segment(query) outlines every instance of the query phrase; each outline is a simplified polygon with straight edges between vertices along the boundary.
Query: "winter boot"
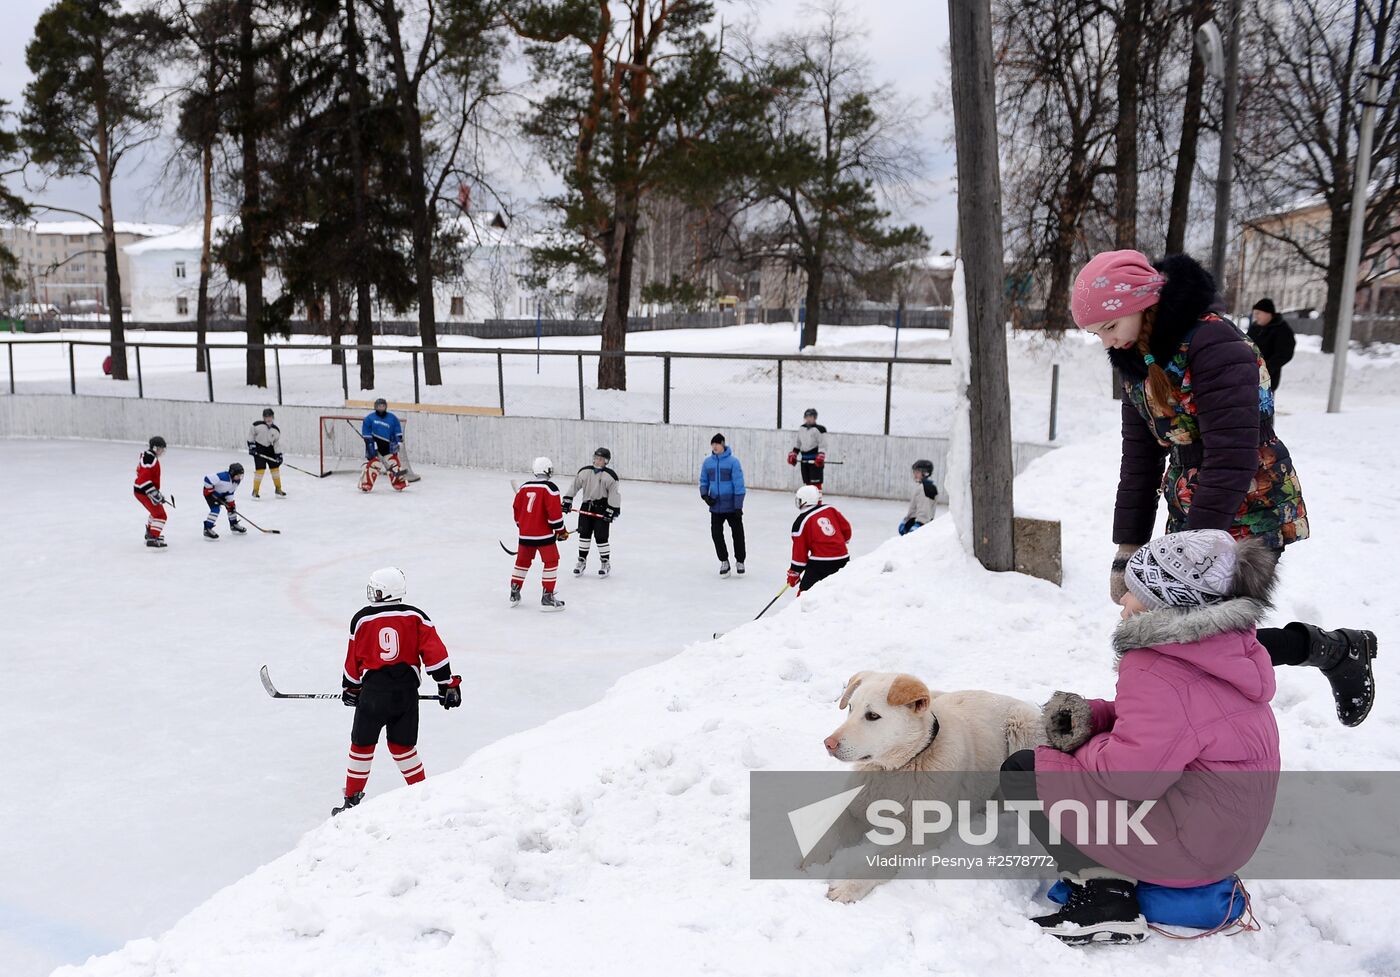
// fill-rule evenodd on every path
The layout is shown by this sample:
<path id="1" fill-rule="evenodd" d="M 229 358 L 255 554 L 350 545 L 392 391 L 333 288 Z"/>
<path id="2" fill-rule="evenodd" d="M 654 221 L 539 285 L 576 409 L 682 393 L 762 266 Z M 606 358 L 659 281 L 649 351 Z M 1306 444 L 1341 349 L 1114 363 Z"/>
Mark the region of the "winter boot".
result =
<path id="1" fill-rule="evenodd" d="M 562 610 L 565 606 L 565 602 L 560 599 L 552 592 L 543 592 L 541 602 L 542 608 L 546 610 Z"/>
<path id="2" fill-rule="evenodd" d="M 580 556 L 577 561 L 572 573 L 576 576 L 580 576 L 584 573 L 586 566 L 586 557 Z"/>
<path id="3" fill-rule="evenodd" d="M 736 562 L 735 566 L 735 570 L 738 575 L 743 575 L 745 572 L 745 568 L 743 562 Z"/>
<path id="4" fill-rule="evenodd" d="M 726 577 L 730 574 L 731 568 L 730 562 L 727 560 L 723 560 L 720 565 L 719 575 L 722 577 Z"/>
<path id="5" fill-rule="evenodd" d="M 1147 924 L 1139 909 L 1135 883 L 1113 878 L 1097 878 L 1070 884 L 1070 894 L 1065 904 L 1055 913 L 1036 917 L 1032 920 L 1068 945 L 1079 945 L 1094 943 L 1137 943 L 1145 939 L 1148 933 Z"/>
<path id="6" fill-rule="evenodd" d="M 1378 643 L 1374 632 L 1351 629 L 1323 630 L 1314 625 L 1293 621 L 1286 628 L 1304 634 L 1308 641 L 1308 656 L 1306 664 L 1322 669 L 1331 686 L 1339 720 L 1344 726 L 1356 727 L 1366 719 L 1372 707 L 1375 691 L 1371 660 L 1377 656 Z"/>
<path id="7" fill-rule="evenodd" d="M 598 571 L 598 576 L 603 577 L 609 576 L 611 568 L 610 559 L 604 557 L 600 562 L 600 567 Z"/>
<path id="8" fill-rule="evenodd" d="M 240 523 L 230 524 L 230 530 L 233 532 L 241 535 L 247 533 L 247 528 Z"/>
<path id="9" fill-rule="evenodd" d="M 204 527 L 203 534 L 206 539 L 216 540 L 220 537 L 211 527 Z"/>
<path id="10" fill-rule="evenodd" d="M 513 580 L 510 585 L 510 602 L 512 607 L 519 606 L 521 599 L 521 584 Z"/>
<path id="11" fill-rule="evenodd" d="M 353 794 L 345 796 L 342 805 L 332 809 L 331 814 L 333 816 L 337 815 L 359 804 L 365 796 L 363 791 L 359 791 Z"/>

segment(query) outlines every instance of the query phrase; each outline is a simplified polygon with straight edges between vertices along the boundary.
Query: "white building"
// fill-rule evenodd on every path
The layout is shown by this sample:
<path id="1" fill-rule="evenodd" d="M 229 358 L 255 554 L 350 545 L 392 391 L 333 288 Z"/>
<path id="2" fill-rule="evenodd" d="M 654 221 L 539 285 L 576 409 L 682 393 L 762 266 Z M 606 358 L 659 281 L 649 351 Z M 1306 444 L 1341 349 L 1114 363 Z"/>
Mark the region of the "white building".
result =
<path id="1" fill-rule="evenodd" d="M 35 307 L 55 307 L 63 312 L 107 312 L 107 302 L 104 242 L 100 226 L 88 220 L 30 222 L 0 225 L 0 241 L 17 259 L 16 275 L 24 282 L 17 295 L 11 295 L 12 302 Z M 125 248 L 145 240 L 176 231 L 172 225 L 119 221 L 115 225 L 118 269 L 123 307 L 130 309 L 132 300 L 130 263 Z"/>
<path id="2" fill-rule="evenodd" d="M 128 245 L 124 250 L 130 267 L 131 299 L 131 318 L 133 322 L 188 322 L 196 318 L 203 222 L 196 222 L 160 235 Z M 242 316 L 243 287 L 228 280 L 221 265 L 212 262 L 207 301 L 212 318 L 238 318 Z M 225 214 L 214 217 L 212 232 L 214 242 L 237 226 L 235 219 Z M 264 277 L 264 295 L 269 301 L 280 295 L 280 278 L 274 273 Z"/>

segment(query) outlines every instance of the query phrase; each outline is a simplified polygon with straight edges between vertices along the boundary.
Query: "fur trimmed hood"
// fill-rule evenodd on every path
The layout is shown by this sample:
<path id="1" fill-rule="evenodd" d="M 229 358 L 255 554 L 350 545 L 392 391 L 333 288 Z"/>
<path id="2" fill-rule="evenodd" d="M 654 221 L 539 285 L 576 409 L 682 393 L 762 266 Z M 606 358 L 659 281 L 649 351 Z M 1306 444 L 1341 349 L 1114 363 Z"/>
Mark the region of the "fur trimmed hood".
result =
<path id="1" fill-rule="evenodd" d="M 1115 630 L 1112 639 L 1113 648 L 1118 657 L 1133 649 L 1195 643 L 1211 637 L 1232 632 L 1253 631 L 1268 610 L 1265 604 L 1250 598 L 1236 598 L 1227 601 L 1189 609 L 1169 608 L 1141 612 L 1121 622 Z"/>
<path id="2" fill-rule="evenodd" d="M 1235 598 L 1219 603 L 1187 609 L 1170 608 L 1139 613 L 1120 623 L 1114 633 L 1112 642 L 1120 674 L 1128 661 L 1142 663 L 1137 656 L 1146 654 L 1174 660 L 1197 669 L 1231 686 L 1251 701 L 1268 701 L 1275 689 L 1272 665 L 1266 651 L 1258 642 L 1255 629 L 1266 611 L 1266 605 L 1248 598 Z"/>
<path id="3" fill-rule="evenodd" d="M 1149 350 L 1161 365 L 1169 362 L 1183 337 L 1205 313 L 1212 310 L 1219 301 L 1215 282 L 1209 271 L 1188 255 L 1177 254 L 1152 263 L 1166 278 L 1156 308 L 1156 319 Z M 1128 376 L 1140 379 L 1147 373 L 1142 358 L 1135 350 L 1109 349 L 1108 354 L 1113 365 Z"/>

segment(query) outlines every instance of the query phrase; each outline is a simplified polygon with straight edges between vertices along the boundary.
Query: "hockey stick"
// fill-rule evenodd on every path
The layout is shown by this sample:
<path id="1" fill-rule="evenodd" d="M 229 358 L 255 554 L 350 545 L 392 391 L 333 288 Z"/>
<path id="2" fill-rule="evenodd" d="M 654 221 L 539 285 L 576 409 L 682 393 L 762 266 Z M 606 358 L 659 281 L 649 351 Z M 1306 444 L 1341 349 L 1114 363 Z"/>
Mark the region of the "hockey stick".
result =
<path id="1" fill-rule="evenodd" d="M 284 462 L 275 462 L 272 458 L 255 452 L 253 457 L 263 460 L 276 467 L 286 467 L 313 477 L 318 478 L 327 477 L 334 472 L 328 472 L 318 475 L 300 467 Z"/>
<path id="2" fill-rule="evenodd" d="M 760 618 L 777 602 L 790 587 L 790 585 L 785 583 L 784 587 L 775 596 L 759 613 L 753 620 L 756 621 Z M 728 632 L 714 632 L 713 637 L 717 639 Z"/>
<path id="3" fill-rule="evenodd" d="M 518 550 L 513 550 L 508 548 L 502 541 L 498 540 L 498 543 L 504 551 L 508 554 L 514 556 L 518 554 Z"/>
<path id="4" fill-rule="evenodd" d="M 239 515 L 240 520 L 246 522 L 260 532 L 267 534 L 281 534 L 281 531 L 277 529 L 266 529 L 260 526 L 244 515 L 240 514 Z"/>
<path id="5" fill-rule="evenodd" d="M 504 543 L 498 539 L 498 543 L 504 552 L 512 556 L 517 555 L 518 550 L 513 550 L 507 547 Z M 550 542 L 563 542 L 575 533 L 567 531 L 567 527 L 564 531 L 566 535 L 562 538 L 556 537 Z"/>
<path id="6" fill-rule="evenodd" d="M 264 688 L 271 697 L 278 699 L 309 699 L 342 700 L 342 693 L 286 693 L 278 691 L 271 681 L 267 666 L 263 665 L 260 670 L 260 677 Z M 420 694 L 416 697 L 421 700 L 428 700 L 441 701 L 441 696 Z"/>

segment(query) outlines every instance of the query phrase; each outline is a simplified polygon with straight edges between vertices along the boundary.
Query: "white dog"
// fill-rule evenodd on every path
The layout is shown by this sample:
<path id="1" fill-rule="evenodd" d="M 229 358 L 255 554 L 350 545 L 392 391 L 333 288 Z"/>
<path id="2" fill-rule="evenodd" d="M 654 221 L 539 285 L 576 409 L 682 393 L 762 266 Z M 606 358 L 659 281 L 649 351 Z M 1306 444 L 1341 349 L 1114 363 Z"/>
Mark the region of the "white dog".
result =
<path id="1" fill-rule="evenodd" d="M 840 700 L 840 708 L 849 710 L 848 718 L 823 742 L 829 754 L 861 771 L 940 772 L 996 772 L 1011 753 L 1045 743 L 1040 706 L 1003 695 L 982 691 L 935 692 L 920 680 L 907 674 L 861 671 L 851 677 Z M 850 903 L 864 897 L 878 885 L 880 880 L 844 880 L 830 884 L 827 898 Z"/>

